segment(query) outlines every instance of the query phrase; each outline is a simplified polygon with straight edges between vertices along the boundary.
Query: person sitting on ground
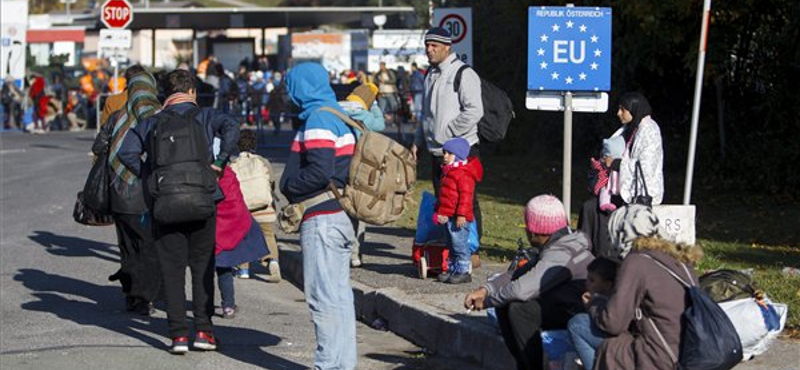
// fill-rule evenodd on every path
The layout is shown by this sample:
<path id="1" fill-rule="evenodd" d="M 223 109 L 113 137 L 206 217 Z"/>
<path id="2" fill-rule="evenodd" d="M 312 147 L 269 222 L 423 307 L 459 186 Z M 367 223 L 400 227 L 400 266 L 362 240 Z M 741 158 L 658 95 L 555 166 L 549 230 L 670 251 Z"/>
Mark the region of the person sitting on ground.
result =
<path id="1" fill-rule="evenodd" d="M 275 187 L 275 182 L 271 177 L 273 173 L 271 162 L 256 153 L 257 143 L 257 133 L 252 130 L 241 130 L 238 145 L 240 152 L 239 156 L 232 161 L 231 167 L 240 179 L 243 174 L 248 169 L 266 169 L 266 173 L 259 174 L 268 178 L 269 188 L 243 185 L 240 187 L 251 214 L 261 229 L 268 248 L 268 254 L 260 258 L 261 264 L 268 269 L 269 274 L 266 280 L 271 283 L 277 283 L 281 281 L 280 267 L 278 262 L 279 250 L 276 239 L 274 226 L 277 220 L 274 195 Z M 237 272 L 237 277 L 244 278 L 249 278 L 249 262 L 239 265 Z M 273 199 L 265 206 L 252 207 L 250 199 Z"/>
<path id="2" fill-rule="evenodd" d="M 592 323 L 590 317 L 585 313 L 581 313 L 574 316 L 568 323 L 568 329 L 574 345 L 585 370 L 592 370 L 594 362 L 594 358 L 595 350 L 606 336 L 597 326 Z M 614 261 L 604 258 L 596 258 L 587 268 L 588 273 L 587 278 L 586 291 L 581 298 L 585 301 L 589 301 L 593 295 L 599 295 L 607 297 L 611 295 L 615 280 L 618 266 Z"/>
<path id="3" fill-rule="evenodd" d="M 471 282 L 471 271 L 470 267 L 471 255 L 468 241 L 470 233 L 471 223 L 475 220 L 473 212 L 473 198 L 475 194 L 475 184 L 483 179 L 483 168 L 480 161 L 477 157 L 468 157 L 470 149 L 469 142 L 465 139 L 457 137 L 445 142 L 442 148 L 443 154 L 441 185 L 434 214 L 434 222 L 442 225 L 446 224 L 448 239 L 449 254 L 448 271 L 439 275 L 438 280 L 445 283 L 458 284 Z"/>
<path id="4" fill-rule="evenodd" d="M 583 233 L 572 231 L 569 227 L 563 203 L 553 195 L 539 195 L 528 202 L 525 209 L 526 234 L 531 245 L 540 249 L 538 262 L 525 264 L 521 267 L 493 278 L 481 287 L 466 295 L 463 303 L 466 308 L 479 310 L 495 306 L 500 328 L 506 345 L 516 361 L 518 370 L 545 369 L 548 363 L 543 348 L 541 330 L 566 329 L 568 321 L 573 315 L 585 311 L 581 299 L 587 275 L 587 267 L 594 259 L 589 249 L 589 241 Z"/>
<path id="5" fill-rule="evenodd" d="M 700 247 L 674 243 L 661 237 L 658 230 L 658 220 L 649 207 L 638 205 L 631 205 L 613 213 L 609 221 L 609 231 L 615 251 L 623 258 L 611 296 L 594 295 L 586 302 L 592 322 L 601 330 L 608 334 L 597 350 L 594 368 L 599 370 L 614 369 L 670 370 L 676 367 L 666 349 L 661 343 L 666 342 L 676 357 L 680 358 L 681 318 L 687 307 L 686 288 L 665 269 L 697 285 L 698 280 L 692 266 L 701 259 L 703 254 Z"/>
<path id="6" fill-rule="evenodd" d="M 339 104 L 349 117 L 355 120 L 362 122 L 367 129 L 371 131 L 383 131 L 385 128 L 385 123 L 382 111 L 376 102 L 376 98 L 378 91 L 378 87 L 370 82 L 357 87 L 347 96 L 345 101 L 340 101 Z M 364 243 L 365 237 L 365 224 L 354 218 L 352 218 L 356 232 L 356 238 L 351 255 L 350 263 L 351 267 L 360 267 L 363 261 L 363 257 L 360 246 Z M 360 137 L 361 133 L 355 130 L 356 138 Z"/>

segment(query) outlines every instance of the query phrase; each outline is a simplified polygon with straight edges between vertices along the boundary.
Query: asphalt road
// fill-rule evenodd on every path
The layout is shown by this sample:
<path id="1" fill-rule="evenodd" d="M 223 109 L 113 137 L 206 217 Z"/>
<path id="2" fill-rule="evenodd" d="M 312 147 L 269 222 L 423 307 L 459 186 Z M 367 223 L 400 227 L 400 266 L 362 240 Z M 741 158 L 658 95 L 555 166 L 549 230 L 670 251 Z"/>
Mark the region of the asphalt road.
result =
<path id="1" fill-rule="evenodd" d="M 314 333 L 302 292 L 289 283 L 269 284 L 259 278 L 236 281 L 236 295 L 241 311 L 234 320 L 215 319 L 215 331 L 220 343 L 220 351 L 212 353 L 192 352 L 185 356 L 173 356 L 166 352 L 168 344 L 165 312 L 160 310 L 152 317 L 135 316 L 126 312 L 119 286 L 106 280 L 117 269 L 119 256 L 113 227 L 87 227 L 73 222 L 71 214 L 77 192 L 82 186 L 90 167 L 89 151 L 93 138 L 93 132 L 68 133 L 60 132 L 37 136 L 14 133 L 0 133 L 0 198 L 0 309 L 0 369 L 240 369 L 255 368 L 278 369 L 305 369 L 313 365 Z M 423 350 L 389 332 L 375 330 L 358 323 L 359 369 L 417 369 L 446 368 L 449 362 L 425 355 Z"/>

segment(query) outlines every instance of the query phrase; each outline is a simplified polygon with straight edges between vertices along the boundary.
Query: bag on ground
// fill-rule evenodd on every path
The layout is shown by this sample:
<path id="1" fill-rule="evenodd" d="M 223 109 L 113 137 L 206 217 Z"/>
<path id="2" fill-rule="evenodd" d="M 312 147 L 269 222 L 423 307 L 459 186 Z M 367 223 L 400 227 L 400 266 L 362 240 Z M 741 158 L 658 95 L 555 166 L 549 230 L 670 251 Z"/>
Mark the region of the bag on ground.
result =
<path id="1" fill-rule="evenodd" d="M 165 110 L 160 114 L 151 134 L 150 145 L 153 164 L 153 171 L 148 180 L 148 188 L 154 200 L 153 209 L 153 218 L 162 225 L 205 220 L 214 215 L 215 205 L 213 194 L 217 186 L 215 177 L 210 167 L 207 138 L 203 128 L 195 119 L 200 110 L 192 109 L 183 115 Z"/>
<path id="2" fill-rule="evenodd" d="M 348 182 L 342 195 L 338 189 L 333 190 L 342 207 L 348 215 L 370 224 L 383 225 L 398 220 L 403 213 L 411 196 L 411 192 L 416 179 L 416 164 L 410 151 L 400 144 L 383 134 L 365 129 L 362 124 L 331 108 L 320 108 L 336 115 L 354 129 L 361 131 L 350 166 Z"/>
<path id="3" fill-rule="evenodd" d="M 249 210 L 258 210 L 272 205 L 273 201 L 270 167 L 266 159 L 253 153 L 246 152 L 242 152 L 236 160 L 230 163 L 231 169 L 236 173 L 245 202 Z"/>
<path id="4" fill-rule="evenodd" d="M 484 110 L 483 115 L 478 124 L 478 132 L 481 142 L 500 142 L 505 138 L 510 122 L 515 116 L 512 103 L 506 92 L 496 86 L 487 80 L 480 78 L 481 84 L 481 96 Z M 460 86 L 461 78 L 463 71 L 471 67 L 467 65 L 463 65 L 457 72 L 454 81 L 454 91 L 458 93 Z"/>
<path id="5" fill-rule="evenodd" d="M 680 340 L 680 358 L 676 357 L 664 339 L 662 334 L 651 318 L 647 319 L 660 338 L 663 346 L 674 361 L 684 370 L 727 370 L 732 368 L 742 360 L 743 356 L 742 344 L 735 327 L 723 309 L 716 303 L 699 287 L 693 284 L 688 268 L 682 263 L 688 282 L 676 274 L 660 262 L 648 256 L 644 255 L 680 282 L 686 289 L 690 304 L 682 314 L 682 328 Z"/>
<path id="6" fill-rule="evenodd" d="M 705 274 L 699 278 L 700 286 L 714 301 L 718 303 L 755 297 L 756 293 L 755 283 L 749 275 L 739 271 L 726 269 L 714 271 Z"/>
<path id="7" fill-rule="evenodd" d="M 728 301 L 719 304 L 734 325 L 740 339 L 743 350 L 743 358 L 746 360 L 764 353 L 783 329 L 786 321 L 788 311 L 784 304 L 774 304 L 767 299 L 759 301 L 753 298 L 747 298 Z"/>

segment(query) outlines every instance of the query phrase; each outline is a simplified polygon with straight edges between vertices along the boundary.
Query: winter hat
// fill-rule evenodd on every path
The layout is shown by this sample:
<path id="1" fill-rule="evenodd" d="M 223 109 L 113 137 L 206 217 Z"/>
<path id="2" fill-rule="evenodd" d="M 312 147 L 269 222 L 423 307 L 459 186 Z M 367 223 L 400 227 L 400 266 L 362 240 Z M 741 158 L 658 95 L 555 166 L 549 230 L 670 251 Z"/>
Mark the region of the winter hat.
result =
<path id="1" fill-rule="evenodd" d="M 470 147 L 469 142 L 465 139 L 458 137 L 452 138 L 445 142 L 442 149 L 455 155 L 457 160 L 462 160 L 466 159 L 469 154 Z"/>
<path id="2" fill-rule="evenodd" d="M 624 138 L 620 135 L 616 135 L 607 139 L 603 139 L 602 150 L 604 156 L 612 158 L 621 158 L 623 153 L 625 149 L 625 142 Z"/>
<path id="3" fill-rule="evenodd" d="M 347 101 L 355 102 L 361 104 L 365 110 L 369 110 L 375 100 L 376 92 L 369 85 L 371 84 L 362 84 L 354 89 L 352 93 L 346 97 Z"/>
<path id="4" fill-rule="evenodd" d="M 611 247 L 615 257 L 624 258 L 630 252 L 634 240 L 640 237 L 649 237 L 659 235 L 659 220 L 650 207 L 638 204 L 631 204 L 614 211 L 609 219 L 608 226 L 608 230 L 611 241 Z"/>
<path id="5" fill-rule="evenodd" d="M 443 28 L 439 27 L 436 27 L 429 29 L 425 36 L 425 43 L 430 42 L 435 42 L 440 43 L 446 45 L 451 45 L 452 42 L 451 37 L 451 33 Z"/>
<path id="6" fill-rule="evenodd" d="M 531 199 L 527 204 L 525 208 L 524 214 L 526 225 L 526 230 L 534 234 L 549 235 L 567 226 L 567 219 L 563 203 L 556 197 L 552 195 L 540 195 Z"/>

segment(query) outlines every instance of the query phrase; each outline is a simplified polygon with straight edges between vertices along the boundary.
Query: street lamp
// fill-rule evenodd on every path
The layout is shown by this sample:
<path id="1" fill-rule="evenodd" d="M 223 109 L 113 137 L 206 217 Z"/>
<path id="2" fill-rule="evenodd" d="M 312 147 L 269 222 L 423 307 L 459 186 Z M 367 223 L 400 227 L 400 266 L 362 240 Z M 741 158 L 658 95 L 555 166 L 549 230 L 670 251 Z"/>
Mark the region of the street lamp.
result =
<path id="1" fill-rule="evenodd" d="M 379 14 L 381 15 L 376 15 L 372 18 L 374 23 L 378 28 L 378 29 L 382 30 L 382 27 L 386 24 L 387 20 L 387 16 L 383 14 Z"/>

